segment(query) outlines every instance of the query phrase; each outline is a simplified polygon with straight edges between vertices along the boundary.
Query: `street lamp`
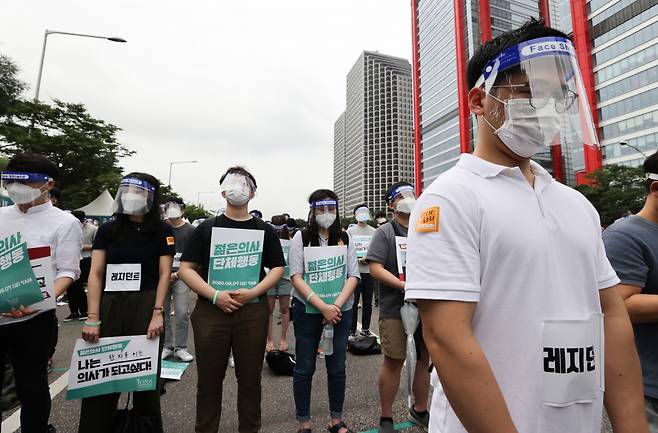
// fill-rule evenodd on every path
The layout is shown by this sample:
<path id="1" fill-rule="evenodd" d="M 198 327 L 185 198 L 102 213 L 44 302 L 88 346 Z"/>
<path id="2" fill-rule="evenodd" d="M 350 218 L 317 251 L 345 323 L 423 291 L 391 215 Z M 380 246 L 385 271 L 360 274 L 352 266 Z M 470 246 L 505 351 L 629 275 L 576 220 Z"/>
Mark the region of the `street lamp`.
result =
<path id="1" fill-rule="evenodd" d="M 203 194 L 213 194 L 217 192 L 215 191 L 202 191 L 197 193 L 197 206 L 200 206 L 200 195 Z"/>
<path id="2" fill-rule="evenodd" d="M 627 146 L 633 149 L 638 152 L 639 152 L 646 160 L 647 156 L 645 153 L 635 146 L 630 144 L 626 141 L 620 141 L 620 146 Z"/>
<path id="3" fill-rule="evenodd" d="M 178 164 L 197 163 L 199 162 L 195 160 L 191 160 L 189 161 L 178 161 L 170 162 L 169 177 L 168 182 L 168 186 L 171 187 L 171 181 L 173 165 Z"/>
<path id="4" fill-rule="evenodd" d="M 92 35 L 76 33 L 65 32 L 50 30 L 45 30 L 43 46 L 36 87 L 34 101 L 38 103 L 42 75 L 44 62 L 48 36 L 52 34 L 59 34 L 73 36 L 103 39 L 114 42 L 124 43 L 128 42 L 125 39 L 117 37 L 111 37 Z"/>

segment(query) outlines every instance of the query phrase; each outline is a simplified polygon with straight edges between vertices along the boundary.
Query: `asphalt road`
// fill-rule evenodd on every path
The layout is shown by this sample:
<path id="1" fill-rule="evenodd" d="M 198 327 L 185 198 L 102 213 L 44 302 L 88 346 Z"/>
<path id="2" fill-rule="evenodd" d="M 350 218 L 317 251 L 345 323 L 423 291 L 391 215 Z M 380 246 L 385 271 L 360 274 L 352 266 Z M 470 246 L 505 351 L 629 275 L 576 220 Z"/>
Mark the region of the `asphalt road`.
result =
<path id="1" fill-rule="evenodd" d="M 354 432 L 375 432 L 379 417 L 379 407 L 377 383 L 378 370 L 381 362 L 381 355 L 358 357 L 348 354 L 347 369 L 347 387 L 345 407 L 345 421 Z M 71 353 L 76 339 L 80 338 L 81 322 L 60 322 L 69 312 L 67 306 L 59 306 L 56 313 L 60 319 L 59 341 L 54 359 L 55 371 L 50 375 L 51 391 L 53 398 L 51 421 L 59 433 L 75 433 L 78 425 L 80 402 L 65 400 L 65 386 Z M 263 369 L 262 420 L 264 433 L 289 433 L 297 431 L 292 393 L 292 378 L 273 375 L 265 363 Z M 180 381 L 168 381 L 161 402 L 165 432 L 185 433 L 194 431 L 196 374 L 196 365 L 193 361 Z M 328 421 L 328 401 L 326 387 L 326 376 L 323 359 L 317 358 L 318 367 L 314 379 L 311 412 L 315 421 L 315 432 L 326 431 L 324 427 Z M 237 385 L 235 377 L 229 370 L 224 383 L 224 398 L 219 433 L 237 432 L 237 416 L 236 405 Z M 394 409 L 396 423 L 407 421 L 406 396 L 403 371 L 402 388 L 398 394 Z M 3 413 L 2 433 L 12 433 L 19 431 L 16 413 Z M 403 425 L 404 433 L 421 433 L 420 429 Z M 375 307 L 371 329 L 376 333 L 378 312 Z M 190 326 L 189 351 L 195 353 Z M 292 327 L 289 332 L 289 347 L 294 348 Z M 606 424 L 602 432 L 612 432 Z M 191 304 L 194 304 L 194 295 L 191 295 Z"/>

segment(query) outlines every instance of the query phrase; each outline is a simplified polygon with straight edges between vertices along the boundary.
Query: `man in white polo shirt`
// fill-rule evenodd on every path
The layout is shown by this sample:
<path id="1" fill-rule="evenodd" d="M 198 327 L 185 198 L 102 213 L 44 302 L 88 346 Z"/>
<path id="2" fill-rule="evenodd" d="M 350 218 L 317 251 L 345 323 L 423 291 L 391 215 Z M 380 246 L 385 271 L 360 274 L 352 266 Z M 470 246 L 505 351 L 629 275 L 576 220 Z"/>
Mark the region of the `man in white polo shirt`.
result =
<path id="1" fill-rule="evenodd" d="M 605 402 L 615 433 L 647 433 L 639 365 L 626 308 L 614 287 L 619 281 L 605 255 L 597 212 L 579 192 L 559 183 L 530 158 L 563 137 L 592 146 L 598 145 L 572 45 L 563 33 L 532 20 L 519 29 L 505 34 L 482 46 L 468 63 L 469 106 L 478 123 L 475 153 L 462 155 L 458 165 L 436 179 L 419 198 L 410 219 L 407 259 L 406 300 L 417 300 L 421 312 L 424 338 L 441 382 L 435 381 L 429 432 L 437 433 L 600 433 L 605 386 Z"/>
<path id="2" fill-rule="evenodd" d="M 3 314 L 0 321 L 0 384 L 4 375 L 5 356 L 12 363 L 17 394 L 21 405 L 21 432 L 26 433 L 55 432 L 54 427 L 48 425 L 51 405 L 47 372 L 47 363 L 52 347 L 52 327 L 56 326 L 55 299 L 64 292 L 80 275 L 79 263 L 82 244 L 82 232 L 78 221 L 74 216 L 52 206 L 48 193 L 54 186 L 58 171 L 54 164 L 40 155 L 22 153 L 15 156 L 9 161 L 6 169 L 1 176 L 3 186 L 16 205 L 0 208 L 0 231 L 18 230 L 26 243 L 35 275 L 40 284 L 44 297 L 43 301 Z"/>

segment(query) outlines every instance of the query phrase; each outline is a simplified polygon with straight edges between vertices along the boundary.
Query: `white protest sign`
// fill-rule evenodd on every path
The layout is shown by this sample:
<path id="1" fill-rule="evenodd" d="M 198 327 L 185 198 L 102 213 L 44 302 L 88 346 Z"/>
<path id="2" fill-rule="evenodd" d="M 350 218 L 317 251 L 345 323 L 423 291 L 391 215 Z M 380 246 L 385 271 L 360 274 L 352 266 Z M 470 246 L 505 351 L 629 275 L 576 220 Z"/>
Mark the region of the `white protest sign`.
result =
<path id="1" fill-rule="evenodd" d="M 396 244 L 396 255 L 397 259 L 398 271 L 401 279 L 403 280 L 406 269 L 407 245 L 407 237 L 395 236 Z"/>
<path id="2" fill-rule="evenodd" d="M 356 236 L 352 236 L 357 256 L 360 259 L 366 257 L 370 242 L 371 242 L 373 236 L 358 235 L 354 235 Z"/>

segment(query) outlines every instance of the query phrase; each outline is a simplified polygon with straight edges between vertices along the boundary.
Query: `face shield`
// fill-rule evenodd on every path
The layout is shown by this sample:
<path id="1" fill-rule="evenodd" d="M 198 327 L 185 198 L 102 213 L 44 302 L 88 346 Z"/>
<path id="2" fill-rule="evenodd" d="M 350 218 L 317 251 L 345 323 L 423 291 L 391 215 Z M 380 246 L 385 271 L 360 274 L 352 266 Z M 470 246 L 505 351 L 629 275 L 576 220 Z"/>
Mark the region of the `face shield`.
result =
<path id="1" fill-rule="evenodd" d="M 164 206 L 164 214 L 166 218 L 171 220 L 181 218 L 183 215 L 183 208 L 179 203 L 175 202 L 167 202 Z"/>
<path id="2" fill-rule="evenodd" d="M 226 176 L 224 180 L 220 185 L 222 192 L 224 192 L 225 197 L 229 204 L 233 206 L 241 206 L 248 202 L 251 198 L 251 193 L 257 191 L 255 186 L 249 177 L 235 173 L 231 173 Z"/>
<path id="3" fill-rule="evenodd" d="M 33 204 L 47 192 L 47 183 L 52 180 L 48 175 L 39 173 L 17 172 L 3 172 L 0 176 L 1 185 L 7 192 L 11 200 L 17 204 Z"/>
<path id="4" fill-rule="evenodd" d="M 366 207 L 361 207 L 355 210 L 355 218 L 357 222 L 366 222 L 372 219 L 369 209 Z"/>
<path id="5" fill-rule="evenodd" d="M 403 185 L 396 188 L 391 192 L 387 198 L 387 202 L 394 208 L 396 212 L 410 214 L 415 204 L 416 200 L 415 191 L 413 187 L 409 185 Z"/>
<path id="6" fill-rule="evenodd" d="M 127 177 L 122 179 L 119 187 L 117 193 L 113 207 L 113 213 L 117 214 L 136 215 L 143 215 L 149 212 L 153 205 L 155 194 L 155 187 L 146 181 L 135 178 Z"/>
<path id="7" fill-rule="evenodd" d="M 325 228 L 329 228 L 335 222 L 337 214 L 337 201 L 332 199 L 326 199 L 317 201 L 311 203 L 311 212 L 315 215 L 315 220 L 319 226 Z"/>
<path id="8" fill-rule="evenodd" d="M 507 49 L 487 64 L 475 87 L 482 87 L 487 94 L 501 103 L 495 111 L 490 114 L 490 118 L 495 120 L 494 124 L 484 118 L 501 140 L 520 156 L 529 157 L 563 141 L 595 147 L 599 145 L 583 81 L 571 41 L 558 37 L 545 37 L 524 42 Z"/>

